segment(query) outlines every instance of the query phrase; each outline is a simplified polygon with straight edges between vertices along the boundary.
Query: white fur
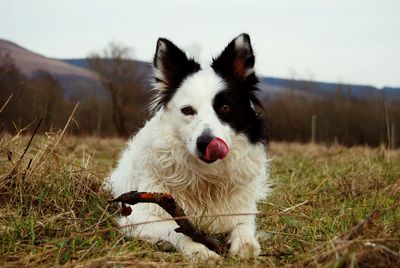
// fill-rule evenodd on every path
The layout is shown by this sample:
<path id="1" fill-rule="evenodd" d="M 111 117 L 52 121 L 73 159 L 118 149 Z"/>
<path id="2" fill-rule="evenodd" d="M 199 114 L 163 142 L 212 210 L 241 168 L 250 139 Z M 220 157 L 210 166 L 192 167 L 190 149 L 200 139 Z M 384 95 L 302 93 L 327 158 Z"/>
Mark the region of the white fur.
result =
<path id="1" fill-rule="evenodd" d="M 245 135 L 235 133 L 230 127 L 219 120 L 212 107 L 213 97 L 224 87 L 224 82 L 209 68 L 188 77 L 183 83 L 166 107 L 161 108 L 129 142 L 109 180 L 109 184 L 115 197 L 128 191 L 169 192 L 183 208 L 187 215 L 208 215 L 238 213 L 257 213 L 256 201 L 267 197 L 268 161 L 263 143 L 251 144 Z M 195 222 L 199 227 L 206 227 L 210 233 L 230 233 L 231 253 L 244 257 L 261 252 L 256 237 L 255 216 L 232 216 L 230 217 L 205 217 Z M 174 220 L 125 228 L 127 234 L 152 241 L 165 240 L 169 241 L 183 254 L 200 258 L 215 258 L 219 256 L 201 244 L 192 241 L 189 237 L 173 230 L 178 227 Z M 207 128 L 211 130 L 213 135 L 222 139 L 227 143 L 230 151 L 224 159 L 208 164 L 200 160 L 196 155 L 196 139 Z M 155 204 L 138 204 L 133 207 L 133 213 L 128 217 L 121 218 L 119 223 L 123 225 L 171 217 Z M 195 116 L 184 116 L 179 109 L 189 104 L 198 112 Z"/>

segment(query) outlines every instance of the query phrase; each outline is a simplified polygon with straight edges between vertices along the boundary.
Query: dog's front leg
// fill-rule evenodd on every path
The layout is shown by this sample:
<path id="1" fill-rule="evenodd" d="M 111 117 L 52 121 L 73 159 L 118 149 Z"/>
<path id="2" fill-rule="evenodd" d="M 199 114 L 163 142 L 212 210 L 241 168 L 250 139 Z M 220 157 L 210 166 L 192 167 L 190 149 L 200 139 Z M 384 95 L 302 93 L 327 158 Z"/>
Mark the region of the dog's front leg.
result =
<path id="1" fill-rule="evenodd" d="M 159 242 L 160 240 L 167 241 L 173 244 L 176 249 L 187 257 L 200 260 L 211 259 L 217 259 L 221 257 L 202 244 L 195 242 L 189 237 L 181 233 L 178 233 L 174 230 L 179 227 L 174 220 L 134 225 L 138 223 L 148 222 L 162 220 L 162 218 L 158 216 L 142 210 L 138 208 L 141 205 L 136 205 L 133 209 L 131 216 L 121 218 L 119 221 L 120 226 L 128 226 L 124 228 L 126 235 L 136 237 L 153 242 Z"/>
<path id="2" fill-rule="evenodd" d="M 256 233 L 255 216 L 249 216 L 248 218 L 238 222 L 233 230 L 231 231 L 229 240 L 230 246 L 230 254 L 239 256 L 241 258 L 245 258 L 252 257 L 256 256 L 260 254 L 260 245 L 256 238 Z"/>

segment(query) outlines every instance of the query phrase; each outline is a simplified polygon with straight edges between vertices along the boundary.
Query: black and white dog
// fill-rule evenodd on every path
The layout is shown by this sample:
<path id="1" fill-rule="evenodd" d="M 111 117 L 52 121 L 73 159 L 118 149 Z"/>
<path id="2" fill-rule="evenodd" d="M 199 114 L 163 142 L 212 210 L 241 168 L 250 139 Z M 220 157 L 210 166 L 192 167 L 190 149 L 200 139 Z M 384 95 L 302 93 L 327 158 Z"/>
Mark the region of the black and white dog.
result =
<path id="1" fill-rule="evenodd" d="M 257 212 L 256 202 L 266 197 L 269 191 L 268 184 L 268 159 L 265 151 L 266 137 L 264 119 L 260 112 L 261 105 L 256 95 L 258 79 L 253 69 L 255 60 L 249 36 L 245 34 L 241 34 L 229 43 L 220 55 L 212 60 L 210 67 L 203 68 L 170 41 L 162 38 L 158 39 L 154 61 L 154 72 L 156 96 L 151 106 L 154 115 L 137 134 L 130 140 L 109 180 L 109 184 L 115 197 L 129 191 L 166 192 L 171 193 L 188 215 L 206 215 L 248 213 Z M 229 233 L 230 253 L 242 257 L 260 254 L 260 246 L 256 238 L 255 216 L 237 216 L 206 218 L 196 223 L 212 233 Z M 178 226 L 173 220 L 124 228 L 125 232 L 129 235 L 152 241 L 165 240 L 171 242 L 183 254 L 200 258 L 218 258 L 217 254 L 183 234 L 174 231 Z M 134 207 L 132 215 L 120 219 L 120 225 L 125 225 L 161 219 L 170 217 L 155 204 L 139 204 Z"/>

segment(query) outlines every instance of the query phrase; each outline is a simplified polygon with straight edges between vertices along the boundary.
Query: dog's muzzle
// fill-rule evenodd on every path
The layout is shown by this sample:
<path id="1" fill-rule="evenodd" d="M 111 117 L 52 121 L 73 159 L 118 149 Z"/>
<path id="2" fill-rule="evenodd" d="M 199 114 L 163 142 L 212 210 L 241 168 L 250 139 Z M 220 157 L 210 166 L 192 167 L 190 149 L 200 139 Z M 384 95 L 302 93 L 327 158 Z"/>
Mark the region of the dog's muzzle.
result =
<path id="1" fill-rule="evenodd" d="M 199 158 L 204 161 L 208 163 L 212 163 L 219 159 L 221 159 L 225 158 L 229 151 L 229 148 L 227 144 L 221 138 L 210 136 L 212 135 L 207 134 L 206 135 L 202 135 L 198 138 L 196 143 L 197 147 L 197 149 L 200 154 Z"/>

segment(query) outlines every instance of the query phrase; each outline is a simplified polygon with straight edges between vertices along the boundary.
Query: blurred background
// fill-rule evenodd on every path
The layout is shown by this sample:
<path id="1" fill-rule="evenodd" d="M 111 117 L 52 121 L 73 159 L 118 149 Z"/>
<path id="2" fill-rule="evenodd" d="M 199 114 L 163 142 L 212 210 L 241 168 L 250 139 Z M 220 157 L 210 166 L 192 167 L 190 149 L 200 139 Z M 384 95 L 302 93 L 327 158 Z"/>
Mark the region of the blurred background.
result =
<path id="1" fill-rule="evenodd" d="M 141 127 L 147 117 L 146 106 L 151 95 L 151 63 L 157 39 L 161 37 L 167 38 L 205 65 L 225 47 L 231 39 L 244 31 L 250 34 L 256 55 L 256 69 L 260 79 L 260 97 L 266 109 L 270 139 L 276 141 L 316 142 L 349 146 L 359 145 L 399 147 L 400 139 L 400 30 L 400 1 L 319 1 L 313 0 L 257 1 L 186 1 L 180 0 L 158 1 L 126 1 L 88 0 L 84 1 L 20 0 L 0 0 L 0 133 L 30 133 L 41 119 L 40 132 L 53 131 L 63 128 L 75 106 L 79 102 L 69 133 L 75 135 L 117 136 L 128 137 Z"/>

